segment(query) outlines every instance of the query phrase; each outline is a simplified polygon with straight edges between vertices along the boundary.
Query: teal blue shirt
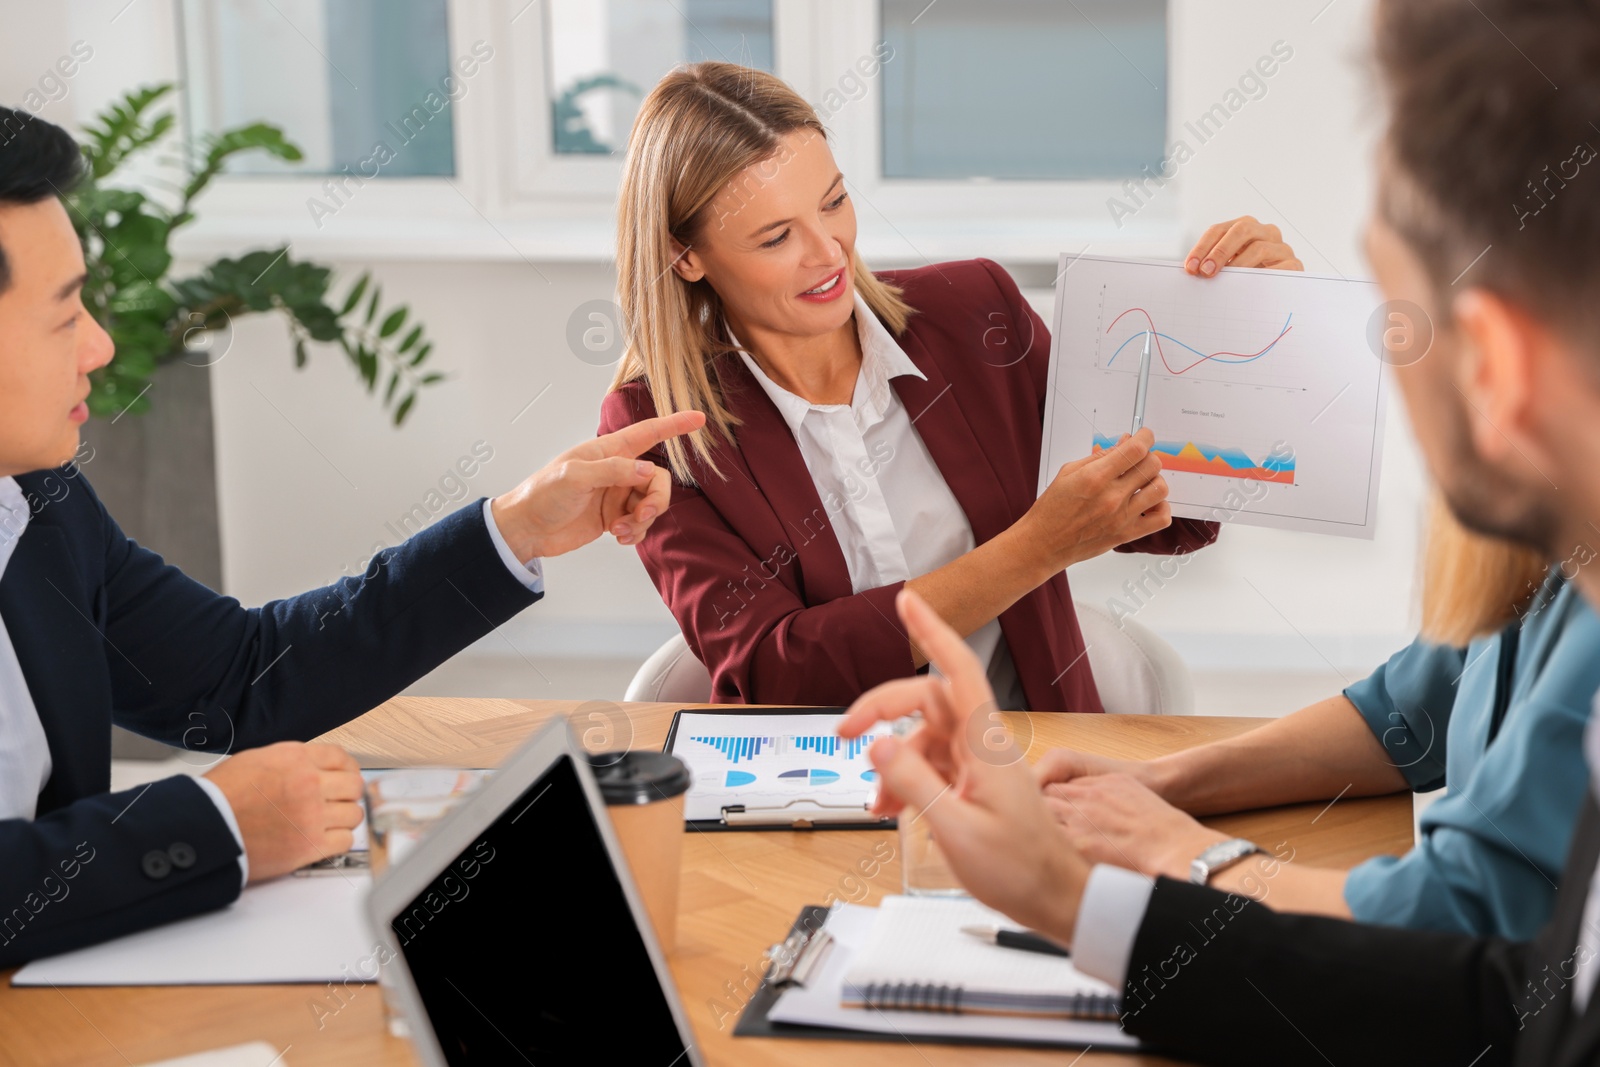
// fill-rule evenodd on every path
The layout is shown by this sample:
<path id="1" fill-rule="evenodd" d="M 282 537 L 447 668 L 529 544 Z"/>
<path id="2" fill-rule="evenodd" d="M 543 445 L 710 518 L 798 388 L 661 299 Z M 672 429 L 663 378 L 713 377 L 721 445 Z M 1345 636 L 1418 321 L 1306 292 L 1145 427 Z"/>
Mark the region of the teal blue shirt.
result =
<path id="1" fill-rule="evenodd" d="M 1491 744 L 1491 722 L 1499 688 L 1503 632 L 1459 648 L 1417 641 L 1345 691 L 1415 791 L 1448 786 L 1448 793 L 1422 813 L 1418 845 L 1402 857 L 1378 857 L 1352 869 L 1345 886 L 1344 897 L 1357 921 L 1529 940 L 1549 918 L 1587 779 L 1582 740 L 1600 678 L 1600 619 L 1568 583 L 1553 573 L 1517 626 L 1521 629 L 1509 679 L 1510 703 Z"/>

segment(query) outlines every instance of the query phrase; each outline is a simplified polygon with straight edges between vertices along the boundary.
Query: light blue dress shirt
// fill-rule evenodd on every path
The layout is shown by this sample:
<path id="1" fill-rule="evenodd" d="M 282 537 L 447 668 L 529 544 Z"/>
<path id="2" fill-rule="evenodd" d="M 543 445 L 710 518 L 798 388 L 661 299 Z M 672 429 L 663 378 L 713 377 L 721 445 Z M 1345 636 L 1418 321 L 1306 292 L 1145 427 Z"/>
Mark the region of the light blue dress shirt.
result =
<path id="1" fill-rule="evenodd" d="M 1357 921 L 1528 940 L 1548 921 L 1588 778 L 1582 742 L 1600 680 L 1600 620 L 1572 585 L 1553 572 L 1522 619 L 1509 679 L 1499 678 L 1505 632 L 1474 641 L 1465 649 L 1416 642 L 1345 692 L 1413 788 L 1421 792 L 1448 785 L 1447 794 L 1422 812 L 1417 846 L 1402 857 L 1378 857 L 1352 868 L 1345 886 L 1345 899 Z M 1503 686 L 1509 686 L 1507 710 L 1491 744 L 1491 719 Z"/>
<path id="2" fill-rule="evenodd" d="M 1575 589 L 1553 572 L 1523 619 L 1511 675 L 1510 702 L 1492 745 L 1489 739 L 1503 635 L 1478 640 L 1464 649 L 1415 642 L 1346 692 L 1409 781 L 1419 791 L 1449 784 L 1449 794 L 1423 812 L 1420 844 L 1401 858 L 1380 857 L 1353 868 L 1346 884 L 1346 901 L 1359 921 L 1528 939 L 1549 917 L 1584 791 L 1591 783 L 1600 799 L 1600 732 L 1591 727 L 1600 681 L 1600 620 Z M 1074 936 L 1074 962 L 1079 969 L 1121 989 L 1153 886 L 1153 878 L 1121 868 L 1097 865 L 1086 883 Z M 1600 941 L 1600 876 L 1592 881 L 1581 937 L 1591 951 Z M 1600 966 L 1581 967 L 1578 1000 L 1586 1003 Z"/>

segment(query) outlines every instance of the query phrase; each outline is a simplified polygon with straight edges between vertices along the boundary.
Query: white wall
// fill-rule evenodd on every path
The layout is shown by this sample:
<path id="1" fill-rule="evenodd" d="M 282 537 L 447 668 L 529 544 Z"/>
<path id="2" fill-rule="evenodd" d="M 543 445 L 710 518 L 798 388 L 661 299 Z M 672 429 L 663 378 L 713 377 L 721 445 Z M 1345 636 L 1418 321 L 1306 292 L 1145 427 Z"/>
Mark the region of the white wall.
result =
<path id="1" fill-rule="evenodd" d="M 331 263 L 346 277 L 371 264 L 382 278 L 386 299 L 408 301 L 436 341 L 435 361 L 452 379 L 425 392 L 405 430 L 392 431 L 335 349 L 316 352 L 309 370 L 295 372 L 282 323 L 264 317 L 243 323 L 214 377 L 224 561 L 227 590 L 250 604 L 331 580 L 363 561 L 377 540 L 394 541 L 384 526 L 424 498 L 451 465 L 481 439 L 496 453 L 472 485 L 474 495 L 502 491 L 556 451 L 592 433 L 610 370 L 587 365 L 568 352 L 567 320 L 579 303 L 612 295 L 607 249 L 596 247 L 588 262 L 524 263 L 511 258 Z M 1173 115 L 1178 123 L 1207 109 L 1278 39 L 1295 49 L 1260 99 L 1252 100 L 1155 196 L 1175 198 L 1185 240 L 1210 222 L 1247 213 L 1279 223 L 1311 271 L 1364 276 L 1358 232 L 1367 205 L 1374 98 L 1361 64 L 1369 4 L 1249 0 L 1220 5 L 1176 0 L 1173 43 Z M 1409 436 L 1396 413 L 1388 430 L 1378 536 L 1373 543 L 1232 527 L 1155 596 L 1138 618 L 1170 637 L 1200 666 L 1325 669 L 1329 662 L 1353 675 L 1405 640 L 1414 625 L 1413 591 L 1422 483 Z M 174 77 L 171 8 L 163 1 L 92 0 L 50 6 L 0 0 L 6 32 L 0 43 L 0 101 L 17 104 L 51 59 L 82 38 L 97 50 L 62 100 L 43 115 L 70 124 L 137 81 Z M 507 629 L 511 645 L 526 655 L 643 655 L 673 624 L 631 551 L 606 542 L 549 563 L 549 597 Z M 1105 602 L 1145 561 L 1109 556 L 1074 569 L 1078 596 Z M 363 205 L 358 202 L 327 224 L 326 237 L 337 246 L 339 227 L 360 233 Z M 1021 277 L 1049 280 L 1038 264 L 1015 264 Z M 498 239 L 485 221 L 474 239 L 492 246 Z M 959 254 L 995 254 L 978 240 Z M 517 412 L 546 386 L 542 398 L 513 424 Z M 1047 315 L 1050 293 L 1029 292 Z"/>

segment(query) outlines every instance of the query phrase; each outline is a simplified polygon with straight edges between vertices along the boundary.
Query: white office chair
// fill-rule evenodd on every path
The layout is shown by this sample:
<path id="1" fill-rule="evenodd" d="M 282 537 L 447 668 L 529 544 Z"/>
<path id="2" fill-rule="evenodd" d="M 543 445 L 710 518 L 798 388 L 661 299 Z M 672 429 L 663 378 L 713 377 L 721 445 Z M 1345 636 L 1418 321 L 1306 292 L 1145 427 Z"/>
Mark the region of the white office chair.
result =
<path id="1" fill-rule="evenodd" d="M 1105 610 L 1082 600 L 1074 602 L 1087 648 L 1087 658 L 1107 713 L 1193 714 L 1194 692 L 1188 668 L 1171 645 L 1146 627 L 1128 618 L 1119 623 Z M 711 698 L 710 674 L 691 651 L 681 634 L 673 636 L 649 657 L 635 675 L 626 692 L 625 701 L 688 703 L 705 703 Z"/>
<path id="2" fill-rule="evenodd" d="M 648 657 L 636 673 L 625 693 L 624 700 L 630 702 L 708 703 L 711 696 L 711 674 L 689 648 L 681 633 L 674 635 Z"/>
<path id="3" fill-rule="evenodd" d="M 1128 617 L 1119 622 L 1105 609 L 1082 600 L 1074 600 L 1075 607 L 1096 686 L 1106 713 L 1185 715 L 1195 713 L 1194 689 L 1189 669 L 1175 649 L 1153 631 Z"/>

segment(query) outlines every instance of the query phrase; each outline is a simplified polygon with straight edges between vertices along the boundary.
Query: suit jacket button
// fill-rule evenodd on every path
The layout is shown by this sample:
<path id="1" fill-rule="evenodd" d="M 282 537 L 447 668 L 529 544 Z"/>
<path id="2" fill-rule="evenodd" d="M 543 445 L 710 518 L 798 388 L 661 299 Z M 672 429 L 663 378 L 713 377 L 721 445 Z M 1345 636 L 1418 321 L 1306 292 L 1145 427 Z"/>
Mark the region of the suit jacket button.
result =
<path id="1" fill-rule="evenodd" d="M 152 879 L 158 880 L 166 877 L 170 874 L 172 867 L 172 862 L 167 853 L 159 850 L 151 850 L 142 857 L 142 868 L 145 875 Z"/>
<path id="2" fill-rule="evenodd" d="M 167 855 L 173 867 L 179 870 L 188 870 L 195 865 L 197 858 L 196 852 L 192 846 L 183 842 L 174 842 L 167 850 Z"/>

